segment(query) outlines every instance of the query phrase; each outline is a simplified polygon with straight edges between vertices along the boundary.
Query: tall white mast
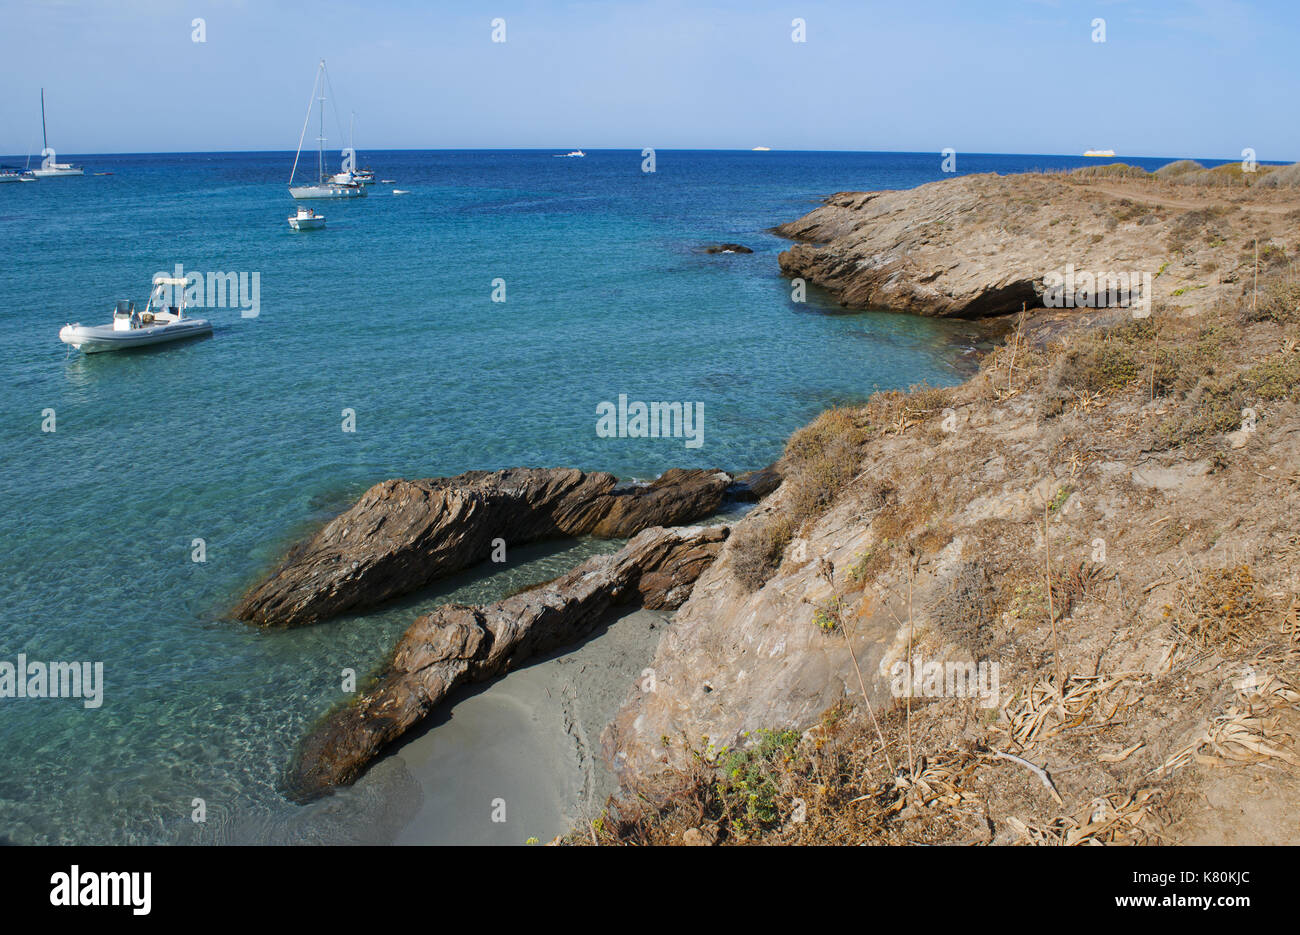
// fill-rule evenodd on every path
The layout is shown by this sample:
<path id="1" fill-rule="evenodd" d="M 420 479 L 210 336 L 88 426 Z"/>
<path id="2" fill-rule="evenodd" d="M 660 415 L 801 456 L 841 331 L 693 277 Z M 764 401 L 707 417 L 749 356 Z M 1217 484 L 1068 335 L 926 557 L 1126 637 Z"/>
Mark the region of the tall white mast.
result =
<path id="1" fill-rule="evenodd" d="M 325 67 L 325 62 L 323 58 L 320 62 L 320 69 L 321 81 L 319 102 L 320 108 L 320 114 L 319 121 L 320 129 L 318 156 L 318 182 L 323 181 L 325 176 L 324 169 L 323 152 L 325 140 L 323 118 L 323 107 L 325 100 L 325 83 L 324 79 Z"/>

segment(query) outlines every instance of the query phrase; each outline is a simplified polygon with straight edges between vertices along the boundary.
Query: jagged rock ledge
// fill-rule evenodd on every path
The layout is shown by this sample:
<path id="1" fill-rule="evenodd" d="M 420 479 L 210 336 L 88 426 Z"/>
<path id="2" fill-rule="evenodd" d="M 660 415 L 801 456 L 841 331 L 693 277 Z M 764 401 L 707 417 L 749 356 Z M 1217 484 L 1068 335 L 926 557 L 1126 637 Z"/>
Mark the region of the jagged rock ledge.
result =
<path id="1" fill-rule="evenodd" d="M 535 655 L 570 643 L 594 629 L 612 606 L 635 602 L 652 609 L 674 609 L 685 601 L 696 579 L 713 561 L 729 533 L 727 526 L 655 528 L 641 532 L 615 554 L 593 557 L 554 582 L 483 607 L 449 604 L 418 618 L 404 634 L 378 684 L 353 703 L 330 714 L 305 738 L 285 780 L 286 791 L 299 801 L 314 798 L 339 785 L 351 783 L 374 756 L 432 710 L 457 686 L 502 674 Z"/>
<path id="2" fill-rule="evenodd" d="M 608 538 L 626 538 L 652 527 L 691 523 L 715 513 L 730 489 L 734 495 L 754 494 L 755 485 L 734 484 L 732 475 L 716 470 L 669 470 L 648 486 L 619 486 L 613 474 L 566 469 L 521 469 L 470 472 L 450 478 L 384 481 L 370 488 L 353 507 L 334 519 L 312 537 L 294 547 L 280 566 L 247 593 L 232 612 L 236 618 L 261 625 L 296 626 L 318 622 L 345 612 L 362 610 L 423 587 L 437 579 L 487 559 L 498 536 L 513 546 L 548 538 L 588 534 Z M 758 485 L 770 489 L 772 479 L 764 474 Z"/>

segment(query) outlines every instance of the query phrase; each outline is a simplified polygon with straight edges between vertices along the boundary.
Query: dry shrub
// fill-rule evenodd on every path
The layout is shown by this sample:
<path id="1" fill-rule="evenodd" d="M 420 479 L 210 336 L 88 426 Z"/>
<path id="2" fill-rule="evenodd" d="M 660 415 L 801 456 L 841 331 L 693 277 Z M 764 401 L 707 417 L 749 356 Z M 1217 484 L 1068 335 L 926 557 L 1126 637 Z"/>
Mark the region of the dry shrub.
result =
<path id="1" fill-rule="evenodd" d="M 802 735 L 788 730 L 755 732 L 748 747 L 707 758 L 692 750 L 687 767 L 660 772 L 618 799 L 610 799 L 603 816 L 586 829 L 571 833 L 564 843 L 614 845 L 747 844 L 873 844 L 934 843 L 987 835 L 987 824 L 967 791 L 980 758 L 975 750 L 950 748 L 930 757 L 918 756 L 914 773 L 891 776 L 871 722 L 852 709 L 837 705 L 824 713 L 820 723 Z M 896 744 L 903 730 L 902 716 L 895 713 L 881 719 L 885 734 Z"/>
<path id="2" fill-rule="evenodd" d="M 997 617 L 997 592 L 984 565 L 978 562 L 963 562 L 956 568 L 945 593 L 930 606 L 930 618 L 944 638 L 963 648 L 977 661 L 987 657 L 992 641 L 992 635 Z"/>
<path id="3" fill-rule="evenodd" d="M 1206 235 L 1206 239 L 1213 239 L 1217 234 L 1210 235 L 1209 231 L 1211 223 L 1226 213 L 1226 209 L 1219 206 L 1209 206 L 1190 210 L 1179 216 L 1171 227 L 1166 240 L 1167 247 L 1174 253 L 1185 252 L 1197 234 Z"/>
<path id="4" fill-rule="evenodd" d="M 797 527 L 825 512 L 843 489 L 858 473 L 863 446 L 871 434 L 861 409 L 848 407 L 838 407 L 822 412 L 813 422 L 796 432 L 788 441 L 781 465 L 791 522 Z"/>
<path id="5" fill-rule="evenodd" d="M 947 524 L 933 521 L 941 505 L 941 492 L 934 476 L 928 474 L 918 478 L 911 492 L 906 498 L 890 500 L 871 521 L 871 528 L 875 542 L 885 546 L 909 542 L 923 553 L 932 553 L 951 541 L 951 530 Z"/>
<path id="6" fill-rule="evenodd" d="M 1245 397 L 1233 376 L 1218 378 L 1209 376 L 1200 378 L 1188 396 L 1187 405 L 1159 425 L 1159 435 L 1171 447 L 1197 444 L 1207 439 L 1237 429 L 1241 423 L 1241 413 L 1245 405 Z"/>
<path id="7" fill-rule="evenodd" d="M 1080 167 L 1072 171 L 1072 175 L 1081 178 L 1149 178 L 1149 173 L 1142 168 L 1119 162 L 1110 164 Z"/>
<path id="8" fill-rule="evenodd" d="M 1287 279 L 1271 282 L 1261 289 L 1254 301 L 1244 301 L 1241 310 L 1241 316 L 1246 322 L 1269 321 L 1285 324 L 1291 324 L 1300 321 L 1300 284 L 1289 277 Z"/>
<path id="9" fill-rule="evenodd" d="M 1187 405 L 1160 424 L 1160 435 L 1170 446 L 1195 445 L 1216 436 L 1239 429 L 1243 422 L 1243 411 L 1262 403 L 1293 399 L 1300 393 L 1300 354 L 1284 351 L 1266 358 L 1256 365 L 1229 375 L 1201 377 L 1188 397 Z"/>
<path id="10" fill-rule="evenodd" d="M 1199 650 L 1235 655 L 1244 651 L 1267 631 L 1267 619 L 1277 611 L 1271 600 L 1259 586 L 1249 566 L 1241 565 L 1198 572 L 1181 582 L 1172 605 L 1166 607 L 1166 614 L 1171 616 L 1180 638 Z"/>
<path id="11" fill-rule="evenodd" d="M 824 514 L 858 473 L 864 445 L 872 433 L 861 408 L 835 407 L 820 414 L 814 421 L 791 436 L 780 464 L 784 495 L 783 507 L 751 523 L 742 523 L 736 533 L 733 548 L 733 565 L 738 580 L 750 591 L 762 586 L 780 564 L 784 549 L 805 524 Z"/>
<path id="12" fill-rule="evenodd" d="M 779 514 L 771 514 L 766 517 L 749 522 L 742 522 L 731 536 L 732 566 L 736 578 L 747 591 L 755 591 L 765 583 L 780 564 L 784 550 L 792 538 L 793 530 L 789 519 Z"/>
<path id="13" fill-rule="evenodd" d="M 1169 163 L 1155 170 L 1154 175 L 1163 179 L 1175 177 L 1192 171 L 1203 170 L 1205 166 L 1193 160 L 1183 159 Z"/>
<path id="14" fill-rule="evenodd" d="M 1083 560 L 1067 567 L 1064 572 L 1053 576 L 1052 581 L 1053 609 L 1059 619 L 1067 615 L 1077 602 L 1088 599 L 1099 591 L 1105 580 L 1105 567 Z"/>
<path id="15" fill-rule="evenodd" d="M 1080 335 L 1061 353 L 1052 369 L 1049 379 L 1057 390 L 1056 398 L 1064 400 L 1078 393 L 1089 395 L 1098 393 L 1107 394 L 1123 388 L 1137 379 L 1140 373 L 1140 359 L 1145 349 L 1153 344 L 1156 326 L 1151 318 L 1131 320 L 1109 329 L 1089 332 Z"/>
<path id="16" fill-rule="evenodd" d="M 1213 377 L 1223 358 L 1223 349 L 1233 341 L 1234 335 L 1229 332 L 1225 323 L 1216 319 L 1199 326 L 1193 335 L 1188 325 L 1179 326 L 1173 323 L 1162 323 L 1154 356 L 1154 368 L 1151 384 L 1156 395 L 1172 394 L 1184 399 L 1204 377 Z"/>
<path id="17" fill-rule="evenodd" d="M 1300 187 L 1300 164 L 1294 164 L 1289 166 L 1275 168 L 1262 178 L 1258 183 L 1260 187 L 1269 188 L 1289 188 Z"/>

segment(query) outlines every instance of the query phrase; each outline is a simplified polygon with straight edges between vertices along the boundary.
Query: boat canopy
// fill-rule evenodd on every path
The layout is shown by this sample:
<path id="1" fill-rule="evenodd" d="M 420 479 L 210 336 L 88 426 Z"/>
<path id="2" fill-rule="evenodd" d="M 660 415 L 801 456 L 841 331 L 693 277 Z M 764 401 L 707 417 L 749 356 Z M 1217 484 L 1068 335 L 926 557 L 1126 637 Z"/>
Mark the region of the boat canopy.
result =
<path id="1" fill-rule="evenodd" d="M 153 285 L 186 286 L 189 281 L 185 278 L 168 277 L 159 273 L 153 279 Z"/>

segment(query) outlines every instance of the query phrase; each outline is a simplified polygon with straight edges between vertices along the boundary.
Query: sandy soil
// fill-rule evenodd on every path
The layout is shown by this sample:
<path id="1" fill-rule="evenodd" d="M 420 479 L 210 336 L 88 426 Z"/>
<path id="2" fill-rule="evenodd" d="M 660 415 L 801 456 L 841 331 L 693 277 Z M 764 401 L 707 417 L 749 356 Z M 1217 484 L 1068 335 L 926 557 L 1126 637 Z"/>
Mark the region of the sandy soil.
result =
<path id="1" fill-rule="evenodd" d="M 638 609 L 615 618 L 585 642 L 491 682 L 461 692 L 384 759 L 398 761 L 419 787 L 424 801 L 394 841 L 399 844 L 524 844 L 530 837 L 545 842 L 594 816 L 616 784 L 598 754 L 598 737 L 649 660 L 667 623 L 664 614 Z M 504 802 L 504 821 L 492 820 L 500 806 Z"/>

